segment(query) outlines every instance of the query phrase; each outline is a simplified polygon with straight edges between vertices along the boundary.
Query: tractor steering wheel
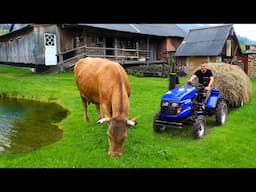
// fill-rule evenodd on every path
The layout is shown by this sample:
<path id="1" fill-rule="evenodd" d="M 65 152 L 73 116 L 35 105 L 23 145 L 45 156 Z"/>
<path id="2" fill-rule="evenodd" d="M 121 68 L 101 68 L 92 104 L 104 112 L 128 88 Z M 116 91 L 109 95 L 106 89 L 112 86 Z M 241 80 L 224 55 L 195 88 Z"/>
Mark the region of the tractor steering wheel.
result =
<path id="1" fill-rule="evenodd" d="M 206 88 L 205 87 L 203 84 L 197 83 L 188 82 L 187 84 L 192 86 L 199 90 L 202 89 Z"/>

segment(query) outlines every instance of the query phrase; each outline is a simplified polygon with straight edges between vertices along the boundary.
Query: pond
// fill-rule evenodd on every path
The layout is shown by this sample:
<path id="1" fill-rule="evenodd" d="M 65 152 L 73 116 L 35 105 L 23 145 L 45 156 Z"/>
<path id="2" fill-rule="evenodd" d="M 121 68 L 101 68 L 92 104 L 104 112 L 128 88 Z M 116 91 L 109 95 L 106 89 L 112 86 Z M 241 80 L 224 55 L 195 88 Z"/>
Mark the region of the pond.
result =
<path id="1" fill-rule="evenodd" d="M 12 154 L 30 151 L 55 142 L 60 140 L 63 136 L 63 130 L 59 128 L 56 124 L 66 117 L 69 112 L 61 107 L 61 106 L 54 103 L 44 103 L 35 101 L 15 99 L 0 99 L 0 154 L 9 153 L 7 154 Z"/>

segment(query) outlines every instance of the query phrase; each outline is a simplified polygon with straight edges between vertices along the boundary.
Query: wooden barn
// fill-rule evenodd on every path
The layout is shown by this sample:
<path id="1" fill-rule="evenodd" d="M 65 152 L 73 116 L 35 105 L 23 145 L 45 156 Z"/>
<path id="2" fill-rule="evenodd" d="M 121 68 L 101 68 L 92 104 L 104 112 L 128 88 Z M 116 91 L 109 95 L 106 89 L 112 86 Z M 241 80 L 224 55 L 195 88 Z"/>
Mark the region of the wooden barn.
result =
<path id="1" fill-rule="evenodd" d="M 0 36 L 0 63 L 34 68 L 38 71 L 43 71 L 51 69 L 64 70 L 71 67 L 79 59 L 87 56 L 94 57 L 102 57 L 111 59 L 117 61 L 122 64 L 147 63 L 152 63 L 166 61 L 167 57 L 174 54 L 176 50 L 184 38 L 186 33 L 175 24 L 28 24 L 24 24 L 19 27 L 14 26 L 12 31 Z"/>
<path id="2" fill-rule="evenodd" d="M 237 57 L 242 56 L 242 52 L 237 38 L 232 23 L 227 25 L 221 25 L 212 27 L 202 28 L 190 30 L 184 40 L 178 48 L 175 54 L 176 59 L 176 63 L 177 73 L 183 73 L 188 74 L 194 69 L 199 66 L 203 62 L 219 62 L 232 63 L 237 60 Z"/>

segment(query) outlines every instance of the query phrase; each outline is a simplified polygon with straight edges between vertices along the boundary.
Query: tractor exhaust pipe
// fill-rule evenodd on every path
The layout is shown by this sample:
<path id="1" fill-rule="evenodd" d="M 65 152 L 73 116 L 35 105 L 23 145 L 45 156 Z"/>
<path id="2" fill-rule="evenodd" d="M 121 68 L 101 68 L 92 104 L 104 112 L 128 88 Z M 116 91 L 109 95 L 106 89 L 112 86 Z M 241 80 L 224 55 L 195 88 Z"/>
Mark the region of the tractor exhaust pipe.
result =
<path id="1" fill-rule="evenodd" d="M 169 76 L 169 90 L 174 89 L 176 86 L 176 84 L 179 84 L 179 80 L 177 75 L 175 74 L 177 73 L 170 73 Z"/>

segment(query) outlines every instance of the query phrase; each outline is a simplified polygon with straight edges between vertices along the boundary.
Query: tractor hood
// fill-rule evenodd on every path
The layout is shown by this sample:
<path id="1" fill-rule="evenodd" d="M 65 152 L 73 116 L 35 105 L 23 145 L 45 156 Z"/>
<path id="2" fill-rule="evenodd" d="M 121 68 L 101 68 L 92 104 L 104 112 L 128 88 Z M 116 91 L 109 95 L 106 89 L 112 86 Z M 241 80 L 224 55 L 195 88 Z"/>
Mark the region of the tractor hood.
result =
<path id="1" fill-rule="evenodd" d="M 187 99 L 191 99 L 195 97 L 197 92 L 196 93 L 196 88 L 190 85 L 186 85 L 184 86 L 175 88 L 169 91 L 162 96 L 162 100 L 169 101 L 182 101 Z"/>

